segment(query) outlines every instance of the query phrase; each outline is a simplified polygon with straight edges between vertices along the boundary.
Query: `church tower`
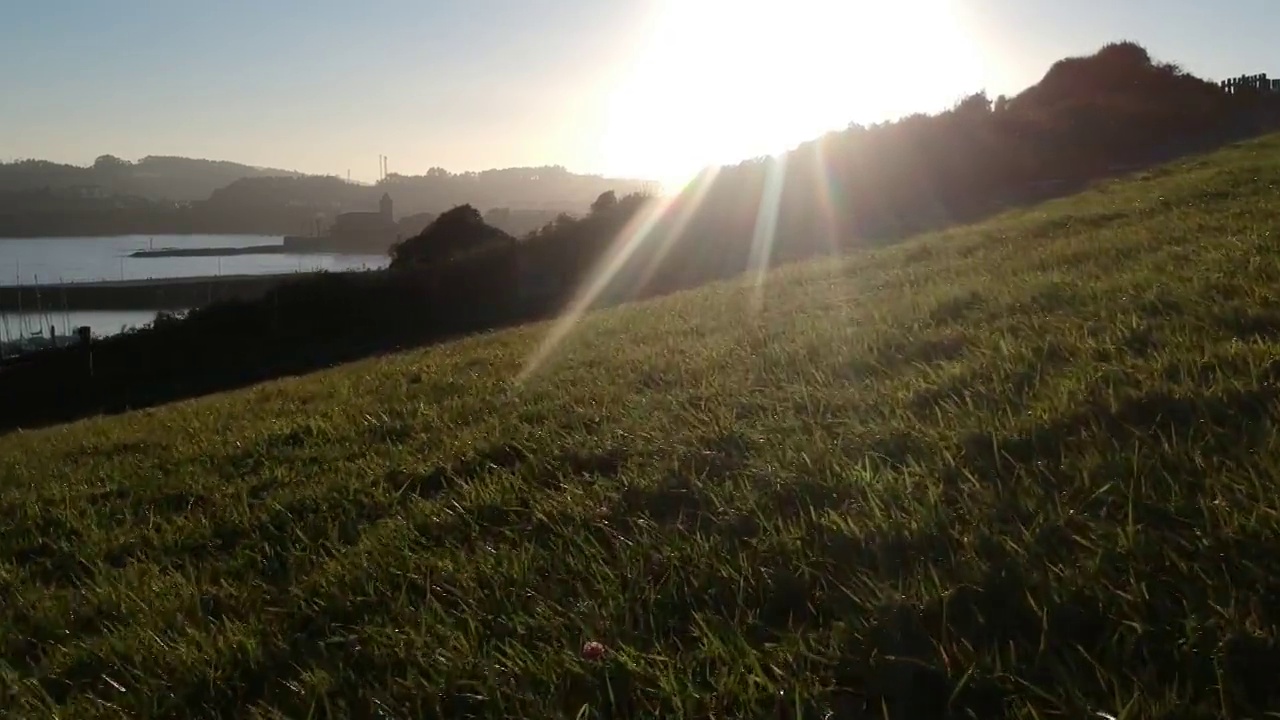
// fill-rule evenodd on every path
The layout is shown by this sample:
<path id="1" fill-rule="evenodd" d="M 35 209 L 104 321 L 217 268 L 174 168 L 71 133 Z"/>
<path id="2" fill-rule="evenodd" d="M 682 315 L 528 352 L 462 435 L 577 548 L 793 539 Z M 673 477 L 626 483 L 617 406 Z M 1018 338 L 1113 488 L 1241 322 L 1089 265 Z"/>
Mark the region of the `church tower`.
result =
<path id="1" fill-rule="evenodd" d="M 384 193 L 380 201 L 380 213 L 385 221 L 389 223 L 393 222 L 393 211 L 392 200 L 389 195 L 389 193 Z"/>

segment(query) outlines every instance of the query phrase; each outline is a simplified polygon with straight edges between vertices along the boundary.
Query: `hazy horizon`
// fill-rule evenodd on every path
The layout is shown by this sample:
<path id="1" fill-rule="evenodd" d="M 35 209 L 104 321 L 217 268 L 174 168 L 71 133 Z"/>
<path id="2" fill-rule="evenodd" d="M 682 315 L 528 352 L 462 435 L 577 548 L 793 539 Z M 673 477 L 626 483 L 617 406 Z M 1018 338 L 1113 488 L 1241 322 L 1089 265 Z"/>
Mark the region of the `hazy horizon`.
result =
<path id="1" fill-rule="evenodd" d="M 454 172 L 525 166 L 561 165 L 574 172 L 670 182 L 704 167 L 782 150 L 829 130 L 943 109 L 967 93 L 1013 94 L 1038 80 L 1054 60 L 1089 53 L 1108 41 L 1129 39 L 1207 79 L 1280 70 L 1270 59 L 1269 30 L 1280 11 L 1261 0 L 1229 0 L 1207 8 L 1191 0 L 1136 0 L 1123 7 L 1092 0 L 1069 7 L 1046 0 L 800 0 L 734 3 L 727 0 L 636 0 L 629 2 L 470 0 L 466 4 L 385 0 L 357 8 L 335 2 L 250 3 L 131 5 L 79 0 L 60 4 L 29 3 L 0 10 L 0 92 L 14 100 L 0 107 L 0 160 L 35 158 L 86 166 L 103 153 L 133 160 L 152 154 L 202 158 L 368 181 L 376 179 L 379 154 L 388 155 L 390 172 L 417 175 L 439 166 Z"/>

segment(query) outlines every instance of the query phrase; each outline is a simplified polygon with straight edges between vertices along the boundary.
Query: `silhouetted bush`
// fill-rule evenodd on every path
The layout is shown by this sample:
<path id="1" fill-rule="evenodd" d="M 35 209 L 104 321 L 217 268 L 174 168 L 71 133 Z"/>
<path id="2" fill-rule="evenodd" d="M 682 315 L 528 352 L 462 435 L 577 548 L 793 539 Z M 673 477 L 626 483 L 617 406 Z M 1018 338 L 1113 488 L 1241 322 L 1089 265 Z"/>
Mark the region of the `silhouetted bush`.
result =
<path id="1" fill-rule="evenodd" d="M 391 268 L 398 271 L 412 267 L 441 266 L 465 255 L 498 247 L 508 248 L 516 241 L 510 235 L 486 223 L 480 212 L 470 205 L 461 205 L 442 214 L 417 235 L 394 246 L 391 252 L 392 257 Z"/>

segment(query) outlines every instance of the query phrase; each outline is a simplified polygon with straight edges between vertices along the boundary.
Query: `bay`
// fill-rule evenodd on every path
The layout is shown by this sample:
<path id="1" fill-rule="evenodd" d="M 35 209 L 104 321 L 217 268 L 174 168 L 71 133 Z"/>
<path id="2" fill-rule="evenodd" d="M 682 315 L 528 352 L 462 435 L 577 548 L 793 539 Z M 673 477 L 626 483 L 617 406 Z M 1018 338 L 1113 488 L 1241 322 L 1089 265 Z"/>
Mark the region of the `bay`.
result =
<path id="1" fill-rule="evenodd" d="M 304 253 L 192 257 L 133 258 L 128 256 L 137 250 L 171 248 L 230 247 L 283 244 L 282 236 L 228 235 L 129 235 L 105 237 L 61 237 L 0 239 L 0 285 L 24 285 L 90 281 L 131 280 L 183 277 L 372 269 L 384 267 L 390 262 L 386 255 L 372 254 Z"/>

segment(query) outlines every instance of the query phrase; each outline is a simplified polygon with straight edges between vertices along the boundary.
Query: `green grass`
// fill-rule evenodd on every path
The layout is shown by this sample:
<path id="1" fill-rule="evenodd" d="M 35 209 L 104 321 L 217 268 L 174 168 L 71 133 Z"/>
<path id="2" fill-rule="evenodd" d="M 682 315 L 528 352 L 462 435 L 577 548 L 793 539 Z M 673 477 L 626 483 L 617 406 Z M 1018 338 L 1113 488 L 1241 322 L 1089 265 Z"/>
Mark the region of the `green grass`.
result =
<path id="1" fill-rule="evenodd" d="M 531 326 L 159 409 L 0 438 L 0 691 L 0 714 L 9 717 L 807 717 L 1256 717 L 1280 707 L 1280 432 L 1280 138 L 1270 138 L 1023 212 L 852 257 L 784 269 L 768 277 L 764 310 L 753 313 L 749 286 L 730 283 L 589 316 L 547 370 L 519 387 L 512 380 L 547 328 Z M 582 659 L 581 646 L 594 639 L 609 648 L 604 660 Z"/>

